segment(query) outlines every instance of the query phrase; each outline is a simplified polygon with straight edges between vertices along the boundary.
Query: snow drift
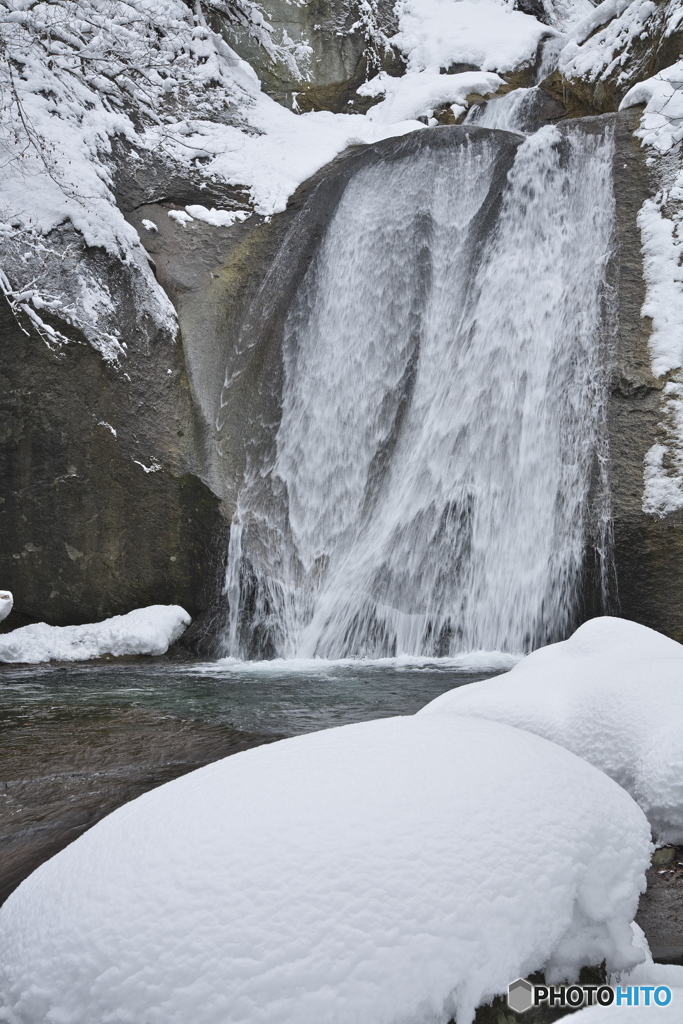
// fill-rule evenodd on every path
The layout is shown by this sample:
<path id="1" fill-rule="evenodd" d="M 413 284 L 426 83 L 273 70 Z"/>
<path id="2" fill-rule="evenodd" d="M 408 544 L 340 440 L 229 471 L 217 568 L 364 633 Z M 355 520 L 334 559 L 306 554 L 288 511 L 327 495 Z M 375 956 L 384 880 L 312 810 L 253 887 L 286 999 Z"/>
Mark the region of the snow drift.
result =
<path id="1" fill-rule="evenodd" d="M 35 872 L 11 896 L 0 912 L 0 983 L 7 1021 L 69 1020 L 70 1024 L 122 1021 L 209 1024 L 383 1024 L 433 1021 L 471 1024 L 476 1006 L 505 990 L 510 979 L 546 966 L 549 979 L 575 975 L 581 964 L 607 961 L 612 970 L 626 970 L 644 957 L 632 940 L 631 927 L 651 850 L 646 818 L 624 790 L 584 761 L 539 737 L 495 723 L 437 715 L 386 719 L 309 734 L 236 754 L 148 793 L 112 814 Z"/>
<path id="2" fill-rule="evenodd" d="M 419 715 L 447 714 L 473 716 L 502 722 L 533 732 L 563 746 L 605 772 L 634 796 L 648 817 L 660 842 L 683 842 L 683 646 L 649 628 L 615 617 L 601 617 L 586 622 L 568 640 L 537 650 L 504 675 L 451 690 L 430 703 Z"/>
<path id="3" fill-rule="evenodd" d="M 109 654 L 117 656 L 137 654 L 161 655 L 180 637 L 191 621 L 189 614 L 178 605 L 154 605 L 109 618 L 98 623 L 61 627 L 40 623 L 28 625 L 0 635 L 0 662 L 35 664 L 52 660 L 65 661 L 83 661 Z"/>

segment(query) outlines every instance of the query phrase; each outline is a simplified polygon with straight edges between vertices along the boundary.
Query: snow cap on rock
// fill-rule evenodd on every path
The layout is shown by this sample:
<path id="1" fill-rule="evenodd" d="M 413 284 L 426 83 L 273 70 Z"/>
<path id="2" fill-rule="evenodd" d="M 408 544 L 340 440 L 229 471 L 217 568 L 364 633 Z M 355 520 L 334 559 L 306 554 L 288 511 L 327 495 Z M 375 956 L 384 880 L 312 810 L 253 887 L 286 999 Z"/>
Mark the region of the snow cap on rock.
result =
<path id="1" fill-rule="evenodd" d="M 647 627 L 616 617 L 599 617 L 586 622 L 567 640 L 535 651 L 503 675 L 448 691 L 427 705 L 419 715 L 451 714 L 473 716 L 501 722 L 533 732 L 561 745 L 600 768 L 631 793 L 645 811 L 660 842 L 683 842 L 683 646 Z"/>
<path id="2" fill-rule="evenodd" d="M 138 654 L 161 655 L 181 636 L 191 621 L 189 614 L 179 605 L 155 605 L 144 608 L 136 609 L 124 615 L 115 616 L 98 623 L 61 627 L 38 623 L 22 627 L 0 636 L 0 662 L 35 664 L 52 660 L 69 661 L 83 661 L 111 654 L 116 656 Z"/>
<path id="3" fill-rule="evenodd" d="M 403 1024 L 425 1020 L 471 1024 L 476 1006 L 507 990 L 510 980 L 545 967 L 549 978 L 575 977 L 582 964 L 607 962 L 612 970 L 626 970 L 644 957 L 630 931 L 651 851 L 647 821 L 633 800 L 608 777 L 560 747 L 525 732 L 482 720 L 425 715 L 365 722 L 281 741 L 231 756 L 149 792 L 111 814 L 25 880 L 0 911 L 0 989 L 13 1024 L 49 1019 L 71 1022 L 163 1020 L 169 1024 Z"/>

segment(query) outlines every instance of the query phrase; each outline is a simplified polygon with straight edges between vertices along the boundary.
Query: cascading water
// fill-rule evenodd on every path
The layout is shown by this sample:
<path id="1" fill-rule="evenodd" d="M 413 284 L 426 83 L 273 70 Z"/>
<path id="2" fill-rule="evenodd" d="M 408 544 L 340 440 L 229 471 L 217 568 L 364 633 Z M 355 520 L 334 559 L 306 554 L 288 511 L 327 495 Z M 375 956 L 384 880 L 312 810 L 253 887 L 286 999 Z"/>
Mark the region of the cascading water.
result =
<path id="1" fill-rule="evenodd" d="M 612 233 L 611 138 L 547 127 L 519 144 L 504 187 L 500 133 L 457 129 L 459 145 L 421 149 L 405 159 L 378 162 L 353 176 L 292 304 L 285 327 L 282 415 L 270 461 L 252 466 L 231 532 L 227 584 L 230 615 L 224 653 L 243 657 L 445 655 L 475 649 L 523 651 L 556 638 L 571 628 L 579 599 L 586 544 L 601 515 L 589 515 L 589 494 L 600 462 L 605 404 L 605 271 Z"/>

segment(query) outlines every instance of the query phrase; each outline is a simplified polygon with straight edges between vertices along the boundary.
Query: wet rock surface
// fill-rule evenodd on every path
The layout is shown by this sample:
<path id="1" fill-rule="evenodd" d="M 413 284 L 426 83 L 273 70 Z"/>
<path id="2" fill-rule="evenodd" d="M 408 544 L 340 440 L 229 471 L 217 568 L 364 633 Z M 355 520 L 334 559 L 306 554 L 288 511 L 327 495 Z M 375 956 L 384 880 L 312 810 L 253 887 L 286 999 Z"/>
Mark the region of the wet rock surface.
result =
<path id="1" fill-rule="evenodd" d="M 641 898 L 636 920 L 646 934 L 654 960 L 663 963 L 683 965 L 683 847 L 664 847 L 655 852 L 652 864 L 647 875 L 647 890 Z"/>

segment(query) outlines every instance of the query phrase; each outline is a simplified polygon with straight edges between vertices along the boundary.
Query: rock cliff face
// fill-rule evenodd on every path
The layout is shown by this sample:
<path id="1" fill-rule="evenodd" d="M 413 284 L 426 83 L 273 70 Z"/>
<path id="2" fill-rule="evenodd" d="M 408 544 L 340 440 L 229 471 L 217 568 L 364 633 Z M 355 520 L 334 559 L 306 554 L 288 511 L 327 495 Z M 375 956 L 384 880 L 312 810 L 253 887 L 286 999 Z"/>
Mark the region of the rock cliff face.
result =
<path id="1" fill-rule="evenodd" d="M 222 523 L 217 496 L 199 479 L 199 430 L 191 399 L 181 345 L 173 335 L 145 329 L 136 311 L 130 287 L 116 262 L 102 258 L 95 270 L 110 286 L 117 305 L 122 339 L 127 339 L 127 355 L 120 366 L 106 362 L 87 340 L 72 331 L 69 342 L 51 349 L 26 321 L 16 321 L 5 303 L 0 311 L 0 368 L 2 415 L 0 526 L 3 539 L 0 574 L 15 594 L 15 610 L 3 624 L 7 630 L 35 618 L 61 625 L 91 621 L 151 603 L 181 603 L 196 615 L 207 606 L 212 579 L 207 570 L 214 557 Z"/>
<path id="2" fill-rule="evenodd" d="M 230 44 L 255 68 L 266 92 L 285 105 L 302 111 L 325 110 L 336 112 L 366 111 L 373 101 L 358 96 L 356 90 L 368 77 L 382 69 L 399 76 L 405 68 L 405 60 L 387 41 L 398 28 L 394 4 L 387 0 L 373 0 L 363 3 L 352 0 L 315 0 L 303 3 L 288 3 L 284 0 L 273 0 L 268 6 L 268 15 L 273 24 L 284 30 L 294 42 L 307 47 L 307 56 L 300 62 L 302 72 L 298 74 L 281 62 L 274 65 L 245 29 L 229 35 Z"/>
<path id="3" fill-rule="evenodd" d="M 546 79 L 545 86 L 555 97 L 563 101 L 572 116 L 617 110 L 622 99 L 634 84 L 652 76 L 673 64 L 681 55 L 683 44 L 683 31 L 679 28 L 680 14 L 679 6 L 669 0 L 636 0 L 629 5 L 604 6 L 593 14 L 558 68 Z"/>
<path id="4" fill-rule="evenodd" d="M 648 166 L 648 156 L 632 133 L 639 123 L 639 111 L 631 110 L 616 116 L 617 142 L 614 165 L 617 230 L 615 260 L 617 267 L 617 342 L 609 411 L 610 471 L 614 537 L 614 553 L 617 589 L 615 607 L 622 615 L 670 635 L 679 642 L 683 640 L 683 514 L 680 510 L 661 517 L 643 512 L 643 468 L 645 455 L 656 441 L 663 414 L 663 389 L 666 379 L 654 377 L 649 343 L 652 321 L 640 315 L 645 296 L 641 235 L 636 220 L 643 202 L 657 190 L 653 169 Z"/>
<path id="5" fill-rule="evenodd" d="M 7 302 L 1 299 L 0 395 L 3 411 L 0 456 L 0 581 L 15 592 L 15 610 L 2 629 L 40 618 L 56 624 L 85 622 L 154 602 L 180 603 L 200 619 L 199 636 L 219 606 L 227 534 L 250 452 L 270 442 L 280 417 L 281 333 L 288 306 L 349 178 L 382 150 L 425 144 L 412 135 L 402 141 L 352 149 L 300 187 L 284 213 L 220 227 L 168 217 L 179 206 L 195 203 L 249 212 L 248 195 L 240 187 L 201 182 L 160 158 L 134 167 L 124 146 L 115 156 L 118 203 L 153 261 L 156 277 L 176 309 L 178 324 L 148 311 L 151 291 L 141 270 L 85 244 L 76 233 L 62 227 L 51 241 L 104 286 L 112 299 L 119 340 L 127 344 L 117 359 L 106 359 L 77 327 L 48 312 L 43 320 L 66 335 L 67 343 L 51 346 L 29 318 L 13 315 Z M 630 85 L 675 60 L 682 46 L 668 6 L 660 3 L 641 34 L 622 32 L 618 64 L 608 70 L 580 57 L 607 26 L 596 24 L 568 64 L 545 81 L 553 121 L 561 114 L 587 116 L 586 131 L 614 125 L 617 141 L 614 169 L 618 237 L 612 259 L 616 332 L 615 363 L 609 415 L 615 594 L 612 610 L 683 640 L 683 510 L 659 517 L 643 512 L 643 459 L 657 438 L 665 379 L 653 377 L 648 342 L 650 323 L 639 314 L 645 297 L 638 212 L 658 186 L 634 131 L 640 112 L 613 113 Z M 282 69 L 261 68 L 266 89 L 280 101 L 307 109 L 343 110 L 360 102 L 355 91 L 379 51 L 368 43 L 395 31 L 388 4 L 373 10 L 374 25 L 358 26 L 359 12 L 341 3 L 272 6 L 270 20 L 313 46 L 312 73 L 304 83 Z M 237 46 L 256 66 L 261 59 L 247 34 Z M 384 46 L 382 59 L 386 68 L 397 56 Z M 231 382 L 230 403 L 223 402 L 226 378 Z M 66 273 L 52 257 L 52 274 Z"/>

